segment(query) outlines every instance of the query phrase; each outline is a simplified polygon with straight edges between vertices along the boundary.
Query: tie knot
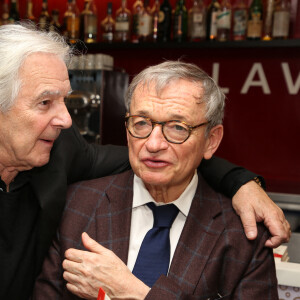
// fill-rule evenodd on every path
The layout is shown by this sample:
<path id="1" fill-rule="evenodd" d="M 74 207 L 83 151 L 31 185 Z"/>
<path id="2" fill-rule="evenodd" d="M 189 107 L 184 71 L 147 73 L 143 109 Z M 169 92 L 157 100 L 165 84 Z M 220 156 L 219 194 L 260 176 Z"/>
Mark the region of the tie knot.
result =
<path id="1" fill-rule="evenodd" d="M 152 210 L 154 218 L 154 223 L 153 227 L 165 227 L 170 228 L 177 215 L 179 211 L 177 207 L 173 204 L 164 205 L 160 206 L 156 206 L 153 202 L 147 203 L 147 205 L 151 210 Z"/>

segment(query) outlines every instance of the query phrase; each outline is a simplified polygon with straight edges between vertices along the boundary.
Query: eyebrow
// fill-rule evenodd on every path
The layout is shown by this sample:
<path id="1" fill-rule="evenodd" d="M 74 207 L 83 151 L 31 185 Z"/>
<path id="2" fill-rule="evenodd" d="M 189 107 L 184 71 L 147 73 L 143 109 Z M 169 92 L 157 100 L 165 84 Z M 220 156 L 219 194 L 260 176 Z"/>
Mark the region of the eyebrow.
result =
<path id="1" fill-rule="evenodd" d="M 53 91 L 47 90 L 45 91 L 44 91 L 36 97 L 36 99 L 37 101 L 46 97 L 51 96 L 49 97 L 54 97 L 61 96 L 61 92 L 59 91 Z M 72 89 L 70 89 L 67 94 L 66 97 L 70 95 L 73 92 Z"/>
<path id="2" fill-rule="evenodd" d="M 187 122 L 188 120 L 183 115 L 175 114 L 171 114 L 173 115 L 169 115 L 168 118 L 170 120 L 176 120 L 183 121 Z M 144 110 L 140 110 L 135 113 L 135 115 L 141 115 L 148 116 L 152 114 L 150 113 L 149 112 Z"/>

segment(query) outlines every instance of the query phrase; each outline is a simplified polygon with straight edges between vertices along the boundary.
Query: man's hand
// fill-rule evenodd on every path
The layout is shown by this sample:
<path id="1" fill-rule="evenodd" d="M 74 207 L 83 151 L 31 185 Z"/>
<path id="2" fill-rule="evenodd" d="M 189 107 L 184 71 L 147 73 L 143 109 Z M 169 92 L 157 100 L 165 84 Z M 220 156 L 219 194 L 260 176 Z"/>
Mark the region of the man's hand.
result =
<path id="1" fill-rule="evenodd" d="M 67 283 L 68 290 L 79 297 L 87 299 L 97 299 L 100 286 L 111 299 L 144 299 L 149 291 L 151 289 L 132 274 L 125 264 L 111 251 L 102 246 L 92 239 L 84 232 L 82 235 L 83 246 L 90 251 L 83 251 L 75 249 L 68 249 L 65 253 L 66 258 L 63 262 L 64 273 L 63 276 Z"/>
<path id="2" fill-rule="evenodd" d="M 245 233 L 248 239 L 252 240 L 256 238 L 257 232 L 256 222 L 263 222 L 270 232 L 271 236 L 266 242 L 265 246 L 273 248 L 278 247 L 281 243 L 288 242 L 291 234 L 290 226 L 284 215 L 282 210 L 273 202 L 259 185 L 252 180 L 241 187 L 232 199 L 232 205 L 236 212 L 240 217 L 244 227 Z"/>

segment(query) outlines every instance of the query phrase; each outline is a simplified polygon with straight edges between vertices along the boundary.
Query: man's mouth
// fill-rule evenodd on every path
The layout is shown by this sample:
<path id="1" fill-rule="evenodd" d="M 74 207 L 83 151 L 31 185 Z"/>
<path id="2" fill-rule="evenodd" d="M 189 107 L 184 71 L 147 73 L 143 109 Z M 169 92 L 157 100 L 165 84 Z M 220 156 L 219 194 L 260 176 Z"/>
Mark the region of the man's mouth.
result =
<path id="1" fill-rule="evenodd" d="M 162 160 L 152 159 L 147 158 L 149 159 L 144 159 L 143 162 L 147 167 L 152 168 L 162 168 L 170 165 L 170 163 L 166 161 Z"/>

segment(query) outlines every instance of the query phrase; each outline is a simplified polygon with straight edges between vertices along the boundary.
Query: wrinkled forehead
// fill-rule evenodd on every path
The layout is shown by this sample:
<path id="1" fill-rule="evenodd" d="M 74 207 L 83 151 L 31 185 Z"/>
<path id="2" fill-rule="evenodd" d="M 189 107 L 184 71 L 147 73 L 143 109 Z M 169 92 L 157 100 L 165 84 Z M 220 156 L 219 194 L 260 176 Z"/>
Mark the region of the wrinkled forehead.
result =
<path id="1" fill-rule="evenodd" d="M 203 102 L 204 90 L 202 83 L 199 80 L 198 82 L 190 80 L 178 78 L 174 78 L 167 81 L 162 81 L 153 79 L 150 81 L 144 81 L 138 84 L 134 91 L 131 103 L 141 95 L 151 94 L 161 98 L 166 91 L 170 95 L 174 95 L 174 97 L 178 96 L 185 89 L 185 93 L 188 93 L 191 100 L 194 99 L 201 104 Z M 188 87 L 188 90 L 185 88 Z"/>

